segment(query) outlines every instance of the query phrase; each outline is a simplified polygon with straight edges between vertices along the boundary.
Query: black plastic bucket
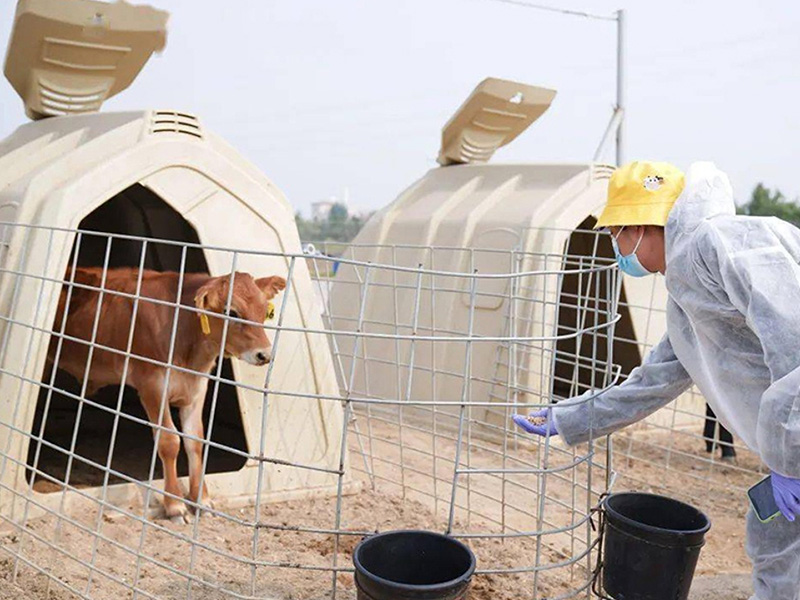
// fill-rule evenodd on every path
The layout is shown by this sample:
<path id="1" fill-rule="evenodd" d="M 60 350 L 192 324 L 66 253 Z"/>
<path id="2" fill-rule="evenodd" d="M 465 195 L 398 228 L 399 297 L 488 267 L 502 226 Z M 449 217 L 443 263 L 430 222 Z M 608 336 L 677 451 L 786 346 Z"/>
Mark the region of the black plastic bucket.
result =
<path id="1" fill-rule="evenodd" d="M 706 515 L 689 505 L 667 497 L 640 493 L 619 493 L 611 495 L 604 500 L 605 526 L 603 546 L 603 586 L 606 593 L 616 600 L 686 600 L 705 535 L 711 525 Z"/>
<path id="2" fill-rule="evenodd" d="M 363 540 L 354 551 L 355 578 L 358 600 L 459 600 L 467 598 L 468 589 L 476 564 L 475 556 L 466 545 L 448 536 L 426 531 L 409 530 L 381 533 Z"/>

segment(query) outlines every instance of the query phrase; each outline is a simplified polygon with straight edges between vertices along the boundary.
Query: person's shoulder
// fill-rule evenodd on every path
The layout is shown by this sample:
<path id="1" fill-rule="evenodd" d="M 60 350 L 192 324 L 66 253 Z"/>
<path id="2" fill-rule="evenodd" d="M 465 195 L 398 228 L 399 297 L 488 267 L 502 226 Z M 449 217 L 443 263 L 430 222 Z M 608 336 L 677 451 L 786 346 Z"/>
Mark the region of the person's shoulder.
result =
<path id="1" fill-rule="evenodd" d="M 789 223 L 775 217 L 762 217 L 739 215 L 724 215 L 705 221 L 698 227 L 693 240 L 693 246 L 705 253 L 713 252 L 717 255 L 721 252 L 731 257 L 747 251 L 772 248 L 779 246 L 800 246 L 800 230 Z"/>
<path id="2" fill-rule="evenodd" d="M 721 216 L 701 221 L 695 228 L 690 235 L 689 244 L 692 252 L 698 252 L 705 254 L 715 250 L 718 245 L 724 244 L 729 237 L 734 236 L 733 231 L 738 227 L 737 223 L 730 221 L 731 217 L 725 216 Z"/>
<path id="3" fill-rule="evenodd" d="M 687 257 L 695 267 L 713 273 L 719 270 L 721 261 L 725 262 L 726 258 L 745 248 L 750 237 L 747 230 L 752 228 L 753 223 L 748 221 L 748 217 L 737 215 L 720 215 L 715 217 L 701 221 L 691 233 L 687 246 Z"/>
<path id="4" fill-rule="evenodd" d="M 723 224 L 719 223 L 715 224 L 710 220 L 704 220 L 698 224 L 688 236 L 684 253 L 685 258 L 693 271 L 713 272 L 718 270 L 718 247 L 724 244 L 724 236 L 720 236 L 719 229 Z"/>
<path id="5" fill-rule="evenodd" d="M 740 244 L 747 241 L 748 233 L 759 229 L 763 229 L 766 225 L 763 219 L 740 215 L 721 215 L 702 221 L 697 227 L 693 240 L 695 244 L 707 247 L 721 244 L 727 247 Z"/>

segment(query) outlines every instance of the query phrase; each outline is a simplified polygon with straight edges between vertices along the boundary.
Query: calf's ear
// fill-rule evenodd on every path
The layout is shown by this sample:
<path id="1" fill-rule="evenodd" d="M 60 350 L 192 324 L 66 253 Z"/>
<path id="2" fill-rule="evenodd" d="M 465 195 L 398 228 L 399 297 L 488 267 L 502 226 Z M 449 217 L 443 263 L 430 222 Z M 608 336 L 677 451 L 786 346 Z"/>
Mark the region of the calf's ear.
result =
<path id="1" fill-rule="evenodd" d="M 286 288 L 286 281 L 283 277 L 277 276 L 271 276 L 273 277 L 268 277 L 256 279 L 255 282 L 259 288 L 265 295 L 268 300 L 274 297 L 282 290 Z"/>
<path id="2" fill-rule="evenodd" d="M 221 300 L 224 287 L 224 280 L 221 278 L 212 278 L 199 288 L 196 293 L 194 299 L 195 304 L 198 309 L 217 312 L 221 310 L 222 304 Z M 208 314 L 200 313 L 198 315 L 202 331 L 205 335 L 209 335 L 211 331 Z"/>
<path id="3" fill-rule="evenodd" d="M 196 307 L 203 310 L 207 310 L 207 304 L 208 290 L 205 290 L 203 285 L 198 291 L 195 296 L 194 300 Z"/>
<path id="4" fill-rule="evenodd" d="M 210 279 L 197 290 L 194 300 L 197 308 L 212 311 L 221 311 L 226 300 L 225 289 L 226 277 L 216 277 Z"/>
<path id="5" fill-rule="evenodd" d="M 80 268 L 73 270 L 71 266 L 68 267 L 64 276 L 64 282 L 59 299 L 59 315 L 64 313 L 61 313 L 66 305 L 66 297 L 72 281 L 81 286 L 85 286 L 99 290 L 102 282 L 101 275 L 95 272 Z M 73 285 L 70 303 L 70 312 L 76 311 L 78 307 L 87 302 L 97 294 L 97 291 Z"/>

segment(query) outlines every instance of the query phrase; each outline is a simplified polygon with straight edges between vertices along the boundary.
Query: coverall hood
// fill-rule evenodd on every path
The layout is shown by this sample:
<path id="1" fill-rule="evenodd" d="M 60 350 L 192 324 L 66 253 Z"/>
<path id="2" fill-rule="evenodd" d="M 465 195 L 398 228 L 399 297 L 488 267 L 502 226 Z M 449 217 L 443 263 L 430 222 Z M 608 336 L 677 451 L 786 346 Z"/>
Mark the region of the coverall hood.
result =
<path id="1" fill-rule="evenodd" d="M 686 183 L 682 192 L 671 209 L 665 229 L 665 248 L 667 265 L 669 269 L 670 258 L 680 251 L 692 233 L 705 221 L 718 216 L 731 216 L 737 214 L 731 184 L 726 174 L 719 170 L 710 162 L 697 162 L 692 164 L 686 175 Z"/>
<path id="2" fill-rule="evenodd" d="M 670 258 L 681 252 L 683 247 L 700 224 L 714 217 L 736 215 L 736 205 L 733 199 L 733 189 L 727 175 L 718 169 L 710 162 L 695 162 L 686 174 L 686 185 L 670 211 L 664 234 L 664 239 L 667 263 L 667 269 L 669 269 Z"/>

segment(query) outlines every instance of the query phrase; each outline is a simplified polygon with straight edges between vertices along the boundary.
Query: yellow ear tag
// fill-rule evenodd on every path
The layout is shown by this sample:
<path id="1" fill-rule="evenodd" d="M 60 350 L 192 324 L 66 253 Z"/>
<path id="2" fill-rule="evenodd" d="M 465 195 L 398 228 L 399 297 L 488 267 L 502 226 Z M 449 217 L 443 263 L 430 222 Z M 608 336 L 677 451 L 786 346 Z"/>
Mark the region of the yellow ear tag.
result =
<path id="1" fill-rule="evenodd" d="M 207 314 L 200 314 L 200 320 L 202 332 L 206 335 L 209 335 L 211 331 L 209 322 Z"/>
<path id="2" fill-rule="evenodd" d="M 268 301 L 267 306 L 266 320 L 271 320 L 274 318 L 275 314 L 275 307 L 273 303 Z"/>

